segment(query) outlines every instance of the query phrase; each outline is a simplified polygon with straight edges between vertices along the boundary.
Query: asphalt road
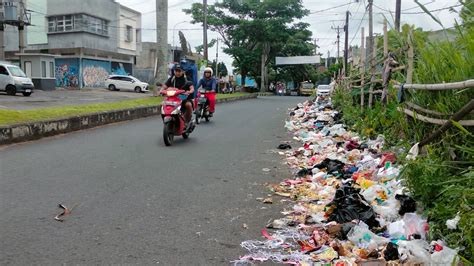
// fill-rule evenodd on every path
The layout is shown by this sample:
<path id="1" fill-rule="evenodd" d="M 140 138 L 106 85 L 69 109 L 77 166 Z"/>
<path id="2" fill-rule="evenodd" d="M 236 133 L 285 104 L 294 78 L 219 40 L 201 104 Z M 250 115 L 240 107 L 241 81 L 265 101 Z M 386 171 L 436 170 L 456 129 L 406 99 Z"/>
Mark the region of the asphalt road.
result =
<path id="1" fill-rule="evenodd" d="M 274 152 L 280 141 L 290 139 L 283 126 L 287 108 L 305 99 L 298 97 L 264 97 L 250 100 L 218 105 L 216 116 L 209 124 L 202 123 L 188 140 L 176 139 L 174 147 L 164 147 L 161 134 L 161 121 L 155 117 L 117 124 L 28 143 L 0 148 L 0 264 L 121 264 L 226 265 L 246 252 L 238 246 L 243 240 L 260 238 L 260 231 L 269 219 L 280 217 L 278 212 L 287 204 L 274 196 L 274 204 L 264 204 L 255 199 L 268 196 L 267 182 L 278 182 L 289 176 L 288 167 L 282 164 L 282 157 Z M 73 209 L 63 222 L 54 221 L 54 216 L 60 212 L 59 202 Z M 269 172 L 261 171 L 268 167 Z"/>

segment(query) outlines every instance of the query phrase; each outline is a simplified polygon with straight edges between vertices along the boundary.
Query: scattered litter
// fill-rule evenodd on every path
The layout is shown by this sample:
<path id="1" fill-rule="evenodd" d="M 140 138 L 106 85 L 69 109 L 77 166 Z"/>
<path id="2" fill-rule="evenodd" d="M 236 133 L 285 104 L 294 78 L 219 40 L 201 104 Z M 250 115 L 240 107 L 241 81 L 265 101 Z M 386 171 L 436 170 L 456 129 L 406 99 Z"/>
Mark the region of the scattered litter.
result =
<path id="1" fill-rule="evenodd" d="M 460 217 L 458 213 L 455 217 L 455 218 L 447 220 L 446 223 L 447 228 L 453 230 L 455 230 L 457 227 L 458 222 L 460 221 Z"/>
<path id="2" fill-rule="evenodd" d="M 290 110 L 285 126 L 294 141 L 293 147 L 282 144 L 278 145 L 279 153 L 293 172 L 293 177 L 268 186 L 274 194 L 283 197 L 293 205 L 281 212 L 283 217 L 269 221 L 261 232 L 263 237 L 259 240 L 250 240 L 240 243 L 248 254 L 234 261 L 234 264 L 249 264 L 261 262 L 301 265 L 322 265 L 327 264 L 340 266 L 353 265 L 371 266 L 375 265 L 426 264 L 437 262 L 447 266 L 457 259 L 457 250 L 451 249 L 439 240 L 430 244 L 427 241 L 429 227 L 426 219 L 417 213 L 417 204 L 413 198 L 403 193 L 405 189 L 399 177 L 401 169 L 395 153 L 383 150 L 385 140 L 381 135 L 374 139 L 364 139 L 348 129 L 341 121 L 342 115 L 331 107 L 331 98 L 319 97 L 314 101 L 307 101 Z M 455 230 L 460 219 L 458 215 L 452 219 L 446 221 L 446 227 Z M 256 199 L 265 203 L 273 203 L 272 197 Z M 412 149 L 411 156 L 415 156 L 418 152 L 417 147 Z M 271 171 L 267 167 L 264 172 Z"/>
<path id="3" fill-rule="evenodd" d="M 58 207 L 62 209 L 63 210 L 62 213 L 59 214 L 54 217 L 55 220 L 62 222 L 64 221 L 63 216 L 67 215 L 71 213 L 71 210 L 66 207 L 66 206 L 62 204 L 58 204 Z"/>
<path id="4" fill-rule="evenodd" d="M 248 225 L 244 223 L 243 225 L 242 225 L 244 229 L 248 229 Z"/>
<path id="5" fill-rule="evenodd" d="M 273 202 L 272 198 L 265 198 L 263 201 L 263 203 L 268 204 L 272 204 Z"/>
<path id="6" fill-rule="evenodd" d="M 283 150 L 288 149 L 292 149 L 291 145 L 284 143 L 282 144 L 281 144 L 276 148 Z"/>

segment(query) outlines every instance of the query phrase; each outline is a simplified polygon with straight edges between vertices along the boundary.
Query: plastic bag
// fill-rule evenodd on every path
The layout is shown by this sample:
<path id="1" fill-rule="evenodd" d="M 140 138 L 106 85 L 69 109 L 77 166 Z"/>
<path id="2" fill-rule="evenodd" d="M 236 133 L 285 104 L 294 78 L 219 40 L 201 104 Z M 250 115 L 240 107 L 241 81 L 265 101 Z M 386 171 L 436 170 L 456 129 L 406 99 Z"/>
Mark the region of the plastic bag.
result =
<path id="1" fill-rule="evenodd" d="M 404 241 L 398 241 L 398 251 L 400 255 L 400 263 L 408 263 L 412 264 L 419 263 L 423 263 L 430 266 L 431 258 L 429 251 L 429 246 L 427 242 L 423 240 Z"/>
<path id="2" fill-rule="evenodd" d="M 405 224 L 403 220 L 400 220 L 389 224 L 387 227 L 387 231 L 391 238 L 394 239 L 399 239 L 404 238 L 405 234 Z"/>
<path id="3" fill-rule="evenodd" d="M 416 201 L 412 198 L 410 196 L 404 195 L 399 195 L 399 194 L 395 196 L 396 199 L 400 201 L 401 206 L 400 207 L 399 213 L 400 215 L 404 215 L 406 213 L 416 212 Z"/>
<path id="4" fill-rule="evenodd" d="M 442 250 L 438 251 L 436 251 L 432 254 L 431 255 L 431 260 L 437 264 L 442 265 L 452 265 L 455 260 L 457 260 L 457 251 L 446 246 L 442 245 Z M 456 265 L 456 264 L 457 263 L 453 264 Z"/>
<path id="5" fill-rule="evenodd" d="M 386 196 L 387 192 L 385 188 L 383 186 L 379 185 L 373 185 L 361 193 L 362 196 L 370 203 L 374 201 L 375 199 L 380 198 L 383 200 L 386 200 Z"/>
<path id="6" fill-rule="evenodd" d="M 374 233 L 370 231 L 368 225 L 362 222 L 359 223 L 359 224 L 353 227 L 347 236 L 350 241 L 356 245 L 361 248 L 368 249 L 372 250 L 377 248 L 377 247 L 389 242 L 389 239 L 375 235 Z"/>
<path id="7" fill-rule="evenodd" d="M 426 239 L 426 234 L 428 230 L 428 225 L 427 220 L 421 218 L 418 214 L 414 213 L 406 213 L 403 218 L 403 221 L 405 225 L 405 236 L 409 239 Z"/>
<path id="8" fill-rule="evenodd" d="M 398 246 L 391 242 L 389 242 L 386 247 L 383 253 L 384 255 L 384 259 L 387 261 L 397 260 L 399 259 Z"/>

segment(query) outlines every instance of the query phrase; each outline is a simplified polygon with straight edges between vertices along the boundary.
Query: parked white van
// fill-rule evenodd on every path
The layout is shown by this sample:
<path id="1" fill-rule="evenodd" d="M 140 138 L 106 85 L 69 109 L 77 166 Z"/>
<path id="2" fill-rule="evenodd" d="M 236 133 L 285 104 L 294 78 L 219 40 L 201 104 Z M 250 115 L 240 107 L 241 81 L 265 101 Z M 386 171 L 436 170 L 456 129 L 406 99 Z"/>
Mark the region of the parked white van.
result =
<path id="1" fill-rule="evenodd" d="M 0 63 L 0 91 L 5 91 L 9 95 L 14 95 L 17 93 L 21 93 L 25 96 L 30 96 L 34 89 L 34 85 L 31 79 L 27 77 L 25 73 L 17 66 L 4 63 Z"/>

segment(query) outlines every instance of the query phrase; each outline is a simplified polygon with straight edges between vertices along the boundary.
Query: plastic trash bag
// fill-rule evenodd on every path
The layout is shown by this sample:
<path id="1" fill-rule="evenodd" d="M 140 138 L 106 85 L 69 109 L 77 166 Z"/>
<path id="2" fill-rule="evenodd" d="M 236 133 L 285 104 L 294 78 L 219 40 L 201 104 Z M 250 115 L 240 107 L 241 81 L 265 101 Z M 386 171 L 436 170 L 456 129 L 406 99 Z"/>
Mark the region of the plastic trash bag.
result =
<path id="1" fill-rule="evenodd" d="M 407 239 L 426 239 L 426 234 L 428 230 L 428 225 L 427 220 L 421 218 L 418 214 L 414 213 L 406 213 L 403 218 L 403 221 L 405 225 L 405 235 Z"/>
<path id="2" fill-rule="evenodd" d="M 400 215 L 404 215 L 406 213 L 416 212 L 416 201 L 412 198 L 410 196 L 404 195 L 399 195 L 399 194 L 395 196 L 396 199 L 400 201 L 401 206 L 400 207 L 399 213 Z"/>
<path id="3" fill-rule="evenodd" d="M 384 255 L 384 259 L 387 261 L 397 260 L 399 259 L 398 246 L 395 244 L 391 242 L 389 242 L 386 247 L 383 253 Z"/>
<path id="4" fill-rule="evenodd" d="M 438 241 L 434 243 L 440 246 L 441 250 L 440 251 L 436 251 L 436 249 L 431 255 L 431 261 L 434 262 L 439 265 L 454 265 L 452 264 L 457 265 L 457 251 L 446 246 L 439 242 L 441 242 L 442 241 Z"/>
<path id="5" fill-rule="evenodd" d="M 350 241 L 354 244 L 361 248 L 373 250 L 384 244 L 389 242 L 389 239 L 379 236 L 370 231 L 368 225 L 362 222 L 359 223 L 359 224 L 353 227 L 347 236 Z"/>
<path id="6" fill-rule="evenodd" d="M 350 183 L 346 183 L 336 191 L 334 199 L 327 207 L 334 208 L 332 213 L 329 216 L 328 221 L 335 221 L 339 223 L 344 223 L 349 222 L 353 220 L 360 220 L 367 224 L 370 228 L 379 226 L 379 223 L 376 219 L 376 215 L 372 208 L 359 193 L 360 190 L 351 186 Z"/>
<path id="7" fill-rule="evenodd" d="M 423 263 L 430 266 L 431 258 L 429 251 L 429 246 L 427 242 L 423 240 L 404 241 L 398 241 L 398 251 L 400 255 L 400 263 L 408 263 L 412 264 L 419 263 Z"/>

